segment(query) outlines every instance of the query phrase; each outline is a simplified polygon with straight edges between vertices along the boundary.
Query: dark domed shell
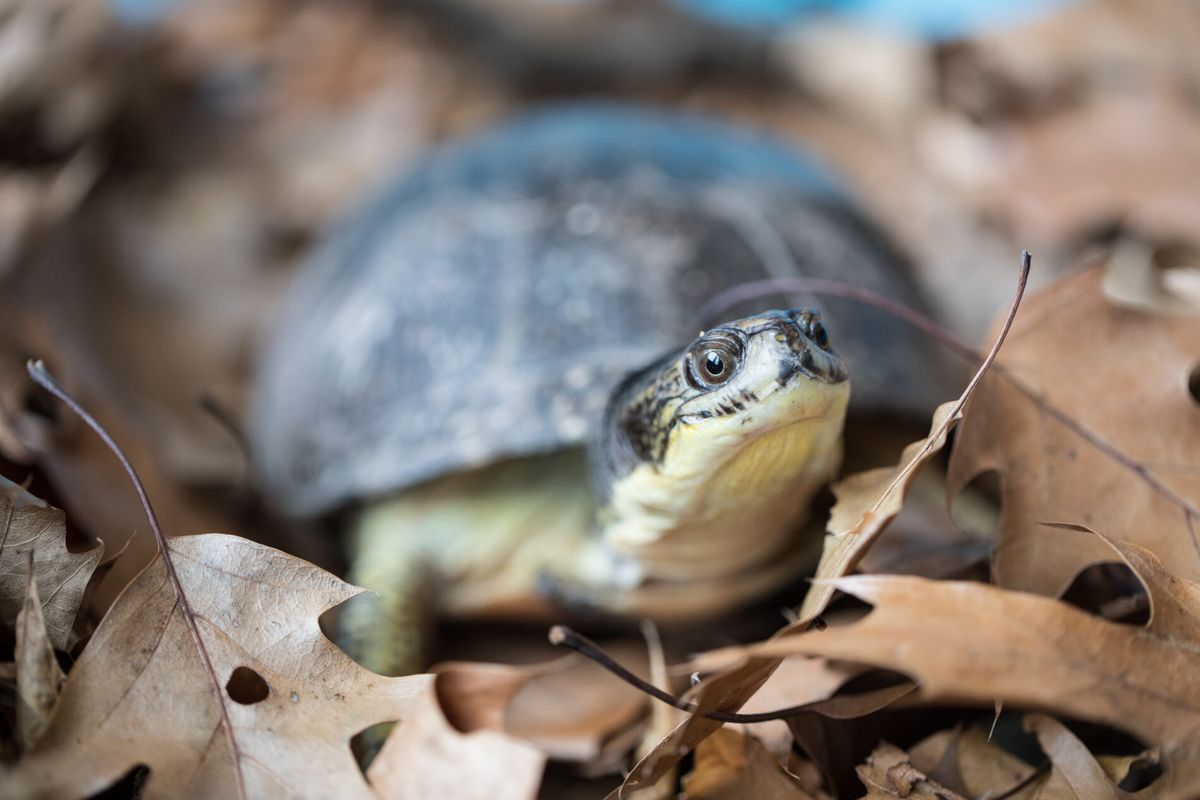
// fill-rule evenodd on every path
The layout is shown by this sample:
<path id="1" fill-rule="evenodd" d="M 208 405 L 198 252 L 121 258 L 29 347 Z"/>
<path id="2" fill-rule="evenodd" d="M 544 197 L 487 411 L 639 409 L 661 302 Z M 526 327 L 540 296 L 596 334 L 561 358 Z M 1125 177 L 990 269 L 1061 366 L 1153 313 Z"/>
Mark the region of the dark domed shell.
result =
<path id="1" fill-rule="evenodd" d="M 357 496 L 382 493 L 468 466 L 583 443 L 598 425 L 608 393 L 621 376 L 697 335 L 699 310 L 706 301 L 730 286 L 765 277 L 801 275 L 835 278 L 870 287 L 915 306 L 922 305 L 898 258 L 856 214 L 828 176 L 813 163 L 778 143 L 720 124 L 665 113 L 608 106 L 581 106 L 539 112 L 442 149 L 364 208 L 317 251 L 300 276 L 261 362 L 249 424 L 258 471 L 269 496 L 292 514 L 319 513 Z M 855 407 L 923 414 L 940 398 L 934 346 L 896 319 L 858 303 L 779 296 L 731 311 L 730 315 L 800 302 L 823 309 L 834 348 L 849 362 Z"/>

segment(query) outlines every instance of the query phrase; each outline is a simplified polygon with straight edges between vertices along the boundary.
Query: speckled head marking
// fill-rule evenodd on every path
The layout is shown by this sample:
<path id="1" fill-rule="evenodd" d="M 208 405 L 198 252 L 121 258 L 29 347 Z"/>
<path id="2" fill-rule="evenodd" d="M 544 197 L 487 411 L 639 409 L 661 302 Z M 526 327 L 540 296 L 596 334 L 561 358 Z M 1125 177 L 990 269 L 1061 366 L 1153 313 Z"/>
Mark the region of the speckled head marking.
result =
<path id="1" fill-rule="evenodd" d="M 802 517 L 813 493 L 829 480 L 840 464 L 842 427 L 849 394 L 848 374 L 816 312 L 797 309 L 762 313 L 705 331 L 685 349 L 629 377 L 614 393 L 593 462 L 601 504 L 600 525 L 606 546 L 620 557 L 637 561 L 640 576 L 698 575 L 711 570 L 732 572 L 777 550 Z"/>

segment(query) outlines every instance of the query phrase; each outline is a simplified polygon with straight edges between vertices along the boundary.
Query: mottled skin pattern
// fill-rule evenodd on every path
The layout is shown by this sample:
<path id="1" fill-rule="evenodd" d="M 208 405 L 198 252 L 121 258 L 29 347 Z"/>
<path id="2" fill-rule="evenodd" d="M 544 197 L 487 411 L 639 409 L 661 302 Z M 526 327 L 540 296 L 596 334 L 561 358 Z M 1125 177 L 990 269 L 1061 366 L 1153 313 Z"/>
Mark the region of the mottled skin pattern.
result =
<path id="1" fill-rule="evenodd" d="M 689 350 L 673 354 L 630 375 L 615 388 L 606 412 L 604 429 L 594 445 L 593 472 L 598 498 L 602 503 L 607 499 L 612 483 L 625 475 L 638 463 L 660 465 L 665 455 L 670 435 L 677 423 L 730 415 L 742 411 L 758 402 L 759 396 L 752 390 L 742 389 L 704 408 L 685 410 L 685 403 L 697 393 L 688 378 L 690 350 L 703 349 L 714 340 L 741 348 L 737 331 L 733 326 L 722 326 L 703 333 Z M 819 313 L 809 309 L 795 309 L 787 319 L 797 323 L 777 326 L 773 318 L 767 317 L 742 335 L 751 337 L 767 331 L 801 352 L 799 362 L 783 362 L 777 380 L 781 386 L 801 370 L 814 378 L 820 371 L 813 354 L 799 345 L 805 329 L 823 327 Z M 838 360 L 835 374 L 827 376 L 832 382 L 846 380 L 845 364 Z"/>

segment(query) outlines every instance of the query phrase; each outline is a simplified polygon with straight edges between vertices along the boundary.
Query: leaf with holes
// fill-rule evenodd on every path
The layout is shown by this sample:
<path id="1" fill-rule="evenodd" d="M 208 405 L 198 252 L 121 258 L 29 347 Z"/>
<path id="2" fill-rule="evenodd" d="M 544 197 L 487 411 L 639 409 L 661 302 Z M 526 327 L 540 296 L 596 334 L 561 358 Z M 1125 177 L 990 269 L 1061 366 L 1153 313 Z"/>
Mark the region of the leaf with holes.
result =
<path id="1" fill-rule="evenodd" d="M 1112 559 L 1111 549 L 1093 536 L 1040 526 L 1040 522 L 1068 522 L 1100 527 L 1114 537 L 1144 545 L 1188 580 L 1200 580 L 1200 415 L 1188 381 L 1200 358 L 1200 317 L 1157 317 L 1113 305 L 1101 292 L 1102 271 L 1095 269 L 1067 278 L 1030 297 L 1013 327 L 1008 344 L 972 399 L 951 459 L 950 488 L 956 492 L 980 474 L 993 470 L 1000 474 L 1003 501 L 1000 539 L 994 560 L 993 581 L 1003 586 L 1057 597 L 1086 566 Z"/>
<path id="2" fill-rule="evenodd" d="M 0 622 L 11 627 L 24 604 L 30 553 L 33 558 L 33 572 L 42 600 L 42 612 L 50 641 L 56 649 L 65 650 L 69 646 L 72 627 L 87 585 L 103 554 L 103 545 L 98 545 L 85 553 L 70 553 L 65 544 L 66 529 L 63 512 L 28 493 L 12 482 L 0 477 Z"/>
<path id="3" fill-rule="evenodd" d="M 233 730 L 225 730 L 217 697 L 190 633 L 162 560 L 156 558 L 120 595 L 69 674 L 49 724 L 35 747 L 0 779 L 8 796 L 87 796 L 102 790 L 140 764 L 150 769 L 143 797 L 235 797 L 243 790 L 248 797 L 303 796 L 371 797 L 368 787 L 349 749 L 350 738 L 371 725 L 405 717 L 414 699 L 432 691 L 431 676 L 384 678 L 359 666 L 320 633 L 318 615 L 362 591 L 299 559 L 231 535 L 209 534 L 170 540 L 171 553 L 214 669 L 229 696 L 223 698 Z"/>
<path id="4" fill-rule="evenodd" d="M 1123 729 L 1159 747 L 1167 768 L 1156 789 L 1174 797 L 1200 797 L 1200 675 L 1194 667 L 1200 647 L 1200 585 L 1175 576 L 1149 551 L 1128 543 L 1097 539 L 1112 553 L 1109 560 L 1124 560 L 1143 582 L 1150 598 L 1151 618 L 1145 628 L 1106 621 L 1060 601 L 982 584 L 895 576 L 863 576 L 839 579 L 838 588 L 875 606 L 867 616 L 855 623 L 768 641 L 749 647 L 729 649 L 728 656 L 775 658 L 798 654 L 844 660 L 902 672 L 918 682 L 916 699 L 925 703 L 968 703 L 990 707 L 997 699 L 1008 705 L 1042 709 Z M 1073 785 L 1083 786 L 1100 775 L 1092 769 L 1093 776 L 1064 772 Z M 1060 737 L 1051 736 L 1043 746 L 1049 746 L 1074 747 Z"/>

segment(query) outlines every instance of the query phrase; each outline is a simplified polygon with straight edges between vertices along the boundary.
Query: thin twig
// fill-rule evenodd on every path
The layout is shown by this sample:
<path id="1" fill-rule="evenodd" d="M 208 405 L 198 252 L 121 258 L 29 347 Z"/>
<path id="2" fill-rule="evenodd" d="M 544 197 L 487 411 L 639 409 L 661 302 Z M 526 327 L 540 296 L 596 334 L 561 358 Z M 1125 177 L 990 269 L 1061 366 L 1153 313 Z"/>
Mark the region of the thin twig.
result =
<path id="1" fill-rule="evenodd" d="M 251 461 L 249 440 L 244 431 L 229 408 L 216 398 L 212 393 L 205 391 L 199 397 L 197 401 L 200 408 L 208 414 L 226 433 L 233 440 L 247 464 Z"/>
<path id="2" fill-rule="evenodd" d="M 224 691 L 200 632 L 195 616 L 177 573 L 166 537 L 162 531 L 143 484 L 124 451 L 98 421 L 59 385 L 50 374 L 41 360 L 30 360 L 27 364 L 27 372 L 32 380 L 59 400 L 88 425 L 116 457 L 131 481 L 147 518 L 169 579 L 174 589 L 178 604 L 212 685 L 231 751 L 239 798 L 247 797 L 241 766 L 241 754 L 225 701 Z"/>
<path id="3" fill-rule="evenodd" d="M 660 701 L 685 712 L 694 713 L 698 711 L 698 704 L 677 697 L 644 680 L 626 668 L 590 639 L 564 625 L 556 625 L 549 631 L 549 641 L 554 645 L 567 647 L 579 653 L 638 690 Z M 699 713 L 704 717 L 715 721 L 746 724 L 786 719 L 809 709 L 813 704 L 809 703 L 765 712 L 749 714 L 723 711 L 711 711 Z"/>
<path id="4" fill-rule="evenodd" d="M 811 294 L 844 298 L 877 308 L 900 319 L 936 339 L 965 360 L 976 364 L 981 358 L 976 349 L 964 343 L 943 327 L 919 311 L 875 291 L 839 280 L 803 277 L 783 277 L 750 281 L 730 288 L 716 295 L 703 306 L 697 315 L 701 328 L 707 328 L 716 322 L 732 307 L 740 303 L 782 293 L 793 294 Z M 1028 258 L 1028 253 L 1023 253 L 1023 258 Z"/>
<path id="5" fill-rule="evenodd" d="M 953 421 L 960 415 L 982 379 L 992 366 L 1010 330 L 1023 297 L 1026 287 L 1031 265 L 1031 257 L 1028 251 L 1022 251 L 1019 277 L 1015 295 L 1001 329 L 988 353 L 954 406 L 937 431 L 929 436 L 920 450 L 902 469 L 872 507 L 871 512 L 878 511 L 883 502 L 896 488 L 902 484 L 934 446 L 936 441 L 945 435 Z"/>

